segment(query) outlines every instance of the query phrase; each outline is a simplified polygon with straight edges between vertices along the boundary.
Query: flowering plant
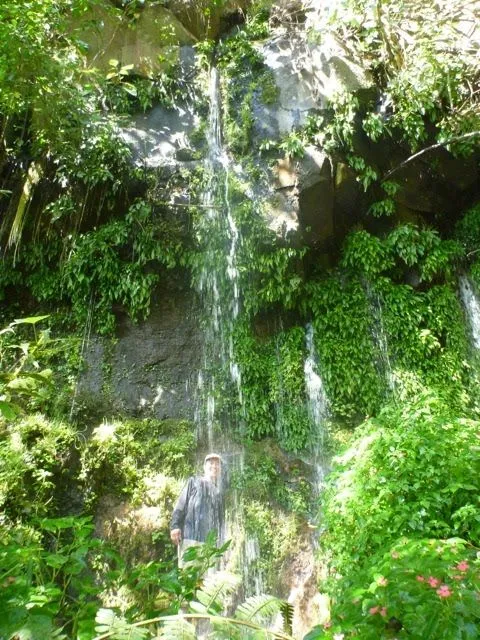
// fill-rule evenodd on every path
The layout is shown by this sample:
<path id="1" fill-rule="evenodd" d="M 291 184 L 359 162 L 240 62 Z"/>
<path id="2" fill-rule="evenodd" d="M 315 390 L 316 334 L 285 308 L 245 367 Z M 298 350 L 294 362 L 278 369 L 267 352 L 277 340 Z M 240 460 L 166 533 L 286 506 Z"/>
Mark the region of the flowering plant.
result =
<path id="1" fill-rule="evenodd" d="M 401 539 L 389 551 L 372 562 L 370 568 L 361 574 L 350 589 L 343 591 L 341 598 L 333 604 L 332 620 L 322 627 L 318 627 L 308 636 L 308 640 L 316 638 L 334 638 L 341 636 L 343 640 L 351 638 L 373 639 L 390 638 L 409 638 L 421 640 L 447 640 L 477 638 L 480 621 L 480 551 L 460 538 L 444 539 Z"/>

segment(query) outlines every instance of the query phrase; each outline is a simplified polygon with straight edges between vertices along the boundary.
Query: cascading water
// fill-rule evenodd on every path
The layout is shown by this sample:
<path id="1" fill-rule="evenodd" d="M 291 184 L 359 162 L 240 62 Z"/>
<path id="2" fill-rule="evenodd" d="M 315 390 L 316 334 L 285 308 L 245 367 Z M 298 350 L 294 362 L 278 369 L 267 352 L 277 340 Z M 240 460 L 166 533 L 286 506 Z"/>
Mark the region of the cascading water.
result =
<path id="1" fill-rule="evenodd" d="M 459 279 L 459 285 L 460 293 L 465 309 L 471 330 L 472 342 L 475 349 L 480 349 L 480 302 L 469 279 L 465 276 L 461 276 Z"/>
<path id="2" fill-rule="evenodd" d="M 196 419 L 197 429 L 197 446 L 200 461 L 206 452 L 214 450 L 222 455 L 230 476 L 243 473 L 244 453 L 241 444 L 231 435 L 241 428 L 241 415 L 234 415 L 218 403 L 217 399 L 225 393 L 224 385 L 231 385 L 238 396 L 238 406 L 242 407 L 242 386 L 240 369 L 234 358 L 233 328 L 240 309 L 239 271 L 237 265 L 237 252 L 241 239 L 231 208 L 229 189 L 230 161 L 223 147 L 221 133 L 219 73 L 213 66 L 210 72 L 209 97 L 210 110 L 207 136 L 208 154 L 205 167 L 207 179 L 202 201 L 204 214 L 197 227 L 197 238 L 201 253 L 201 266 L 197 279 L 199 292 L 205 312 L 203 368 L 198 374 Z M 246 593 L 259 593 L 263 591 L 262 576 L 255 568 L 259 552 L 258 540 L 246 534 L 240 496 L 233 490 L 226 512 L 226 525 L 225 538 L 235 540 L 230 555 L 237 558 L 237 570 L 240 563 L 243 574 L 244 589 Z"/>
<path id="3" fill-rule="evenodd" d="M 387 335 L 385 329 L 383 317 L 383 310 L 382 301 L 378 293 L 372 290 L 371 286 L 367 283 L 366 288 L 366 293 L 370 303 L 372 322 L 372 330 L 373 338 L 377 348 L 378 358 L 378 367 L 386 383 L 388 392 L 394 394 L 396 387 L 396 382 L 390 359 Z"/>
<path id="4" fill-rule="evenodd" d="M 310 419 L 314 429 L 313 434 L 313 462 L 315 469 L 315 483 L 318 494 L 324 479 L 324 470 L 325 464 L 323 452 L 324 448 L 324 433 L 325 423 L 328 416 L 328 404 L 323 382 L 318 372 L 319 370 L 315 348 L 314 339 L 314 330 L 313 326 L 310 322 L 306 328 L 306 340 L 307 356 L 304 363 L 305 388 L 307 397 L 307 407 Z"/>
<path id="5" fill-rule="evenodd" d="M 233 357 L 232 325 L 239 312 L 239 289 L 236 256 L 239 234 L 230 207 L 228 187 L 229 175 L 229 159 L 222 146 L 220 111 L 220 95 L 218 70 L 213 66 L 210 73 L 209 96 L 209 124 L 207 133 L 208 153 L 206 164 L 207 182 L 203 195 L 203 206 L 205 213 L 197 232 L 198 241 L 202 249 L 202 266 L 198 281 L 199 292 L 206 312 L 204 360 L 204 365 L 198 376 L 198 395 L 200 402 L 196 413 L 198 443 L 207 450 L 219 445 L 219 434 L 215 432 L 216 403 L 218 378 L 227 368 L 241 400 L 241 378 L 239 368 Z"/>

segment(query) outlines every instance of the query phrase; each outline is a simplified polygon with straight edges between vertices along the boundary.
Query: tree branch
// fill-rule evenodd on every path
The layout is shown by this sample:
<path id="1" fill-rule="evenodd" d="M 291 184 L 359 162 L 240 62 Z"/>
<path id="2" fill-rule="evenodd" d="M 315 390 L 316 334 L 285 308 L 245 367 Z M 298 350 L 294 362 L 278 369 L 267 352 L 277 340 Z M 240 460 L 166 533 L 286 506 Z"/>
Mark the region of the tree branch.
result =
<path id="1" fill-rule="evenodd" d="M 424 154 L 442 147 L 445 147 L 450 144 L 455 142 L 459 142 L 470 138 L 480 136 L 480 131 L 475 131 L 460 136 L 454 137 L 449 139 L 444 142 L 435 144 L 425 148 L 409 157 L 398 165 L 389 171 L 387 173 L 382 179 L 381 182 L 383 182 L 390 178 L 392 175 L 401 169 L 408 164 Z"/>

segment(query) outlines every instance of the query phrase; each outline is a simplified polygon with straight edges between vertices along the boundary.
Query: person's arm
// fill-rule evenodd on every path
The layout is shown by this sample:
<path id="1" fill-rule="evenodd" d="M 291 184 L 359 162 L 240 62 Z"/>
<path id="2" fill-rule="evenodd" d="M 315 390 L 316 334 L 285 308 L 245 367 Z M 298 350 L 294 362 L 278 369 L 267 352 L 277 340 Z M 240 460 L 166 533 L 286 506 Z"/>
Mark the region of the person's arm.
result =
<path id="1" fill-rule="evenodd" d="M 183 525 L 185 519 L 192 478 L 190 478 L 179 496 L 172 515 L 170 529 L 170 536 L 173 543 L 177 545 L 181 542 Z"/>

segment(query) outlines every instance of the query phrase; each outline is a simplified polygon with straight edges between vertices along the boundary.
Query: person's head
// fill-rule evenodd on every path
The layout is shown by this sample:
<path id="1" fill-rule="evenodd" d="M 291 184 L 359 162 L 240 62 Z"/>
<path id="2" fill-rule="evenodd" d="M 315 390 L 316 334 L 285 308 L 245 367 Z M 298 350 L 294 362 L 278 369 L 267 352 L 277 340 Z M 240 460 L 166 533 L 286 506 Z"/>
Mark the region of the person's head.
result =
<path id="1" fill-rule="evenodd" d="M 210 453 L 205 457 L 204 464 L 204 474 L 205 478 L 215 483 L 220 477 L 221 471 L 221 458 L 218 454 Z"/>

